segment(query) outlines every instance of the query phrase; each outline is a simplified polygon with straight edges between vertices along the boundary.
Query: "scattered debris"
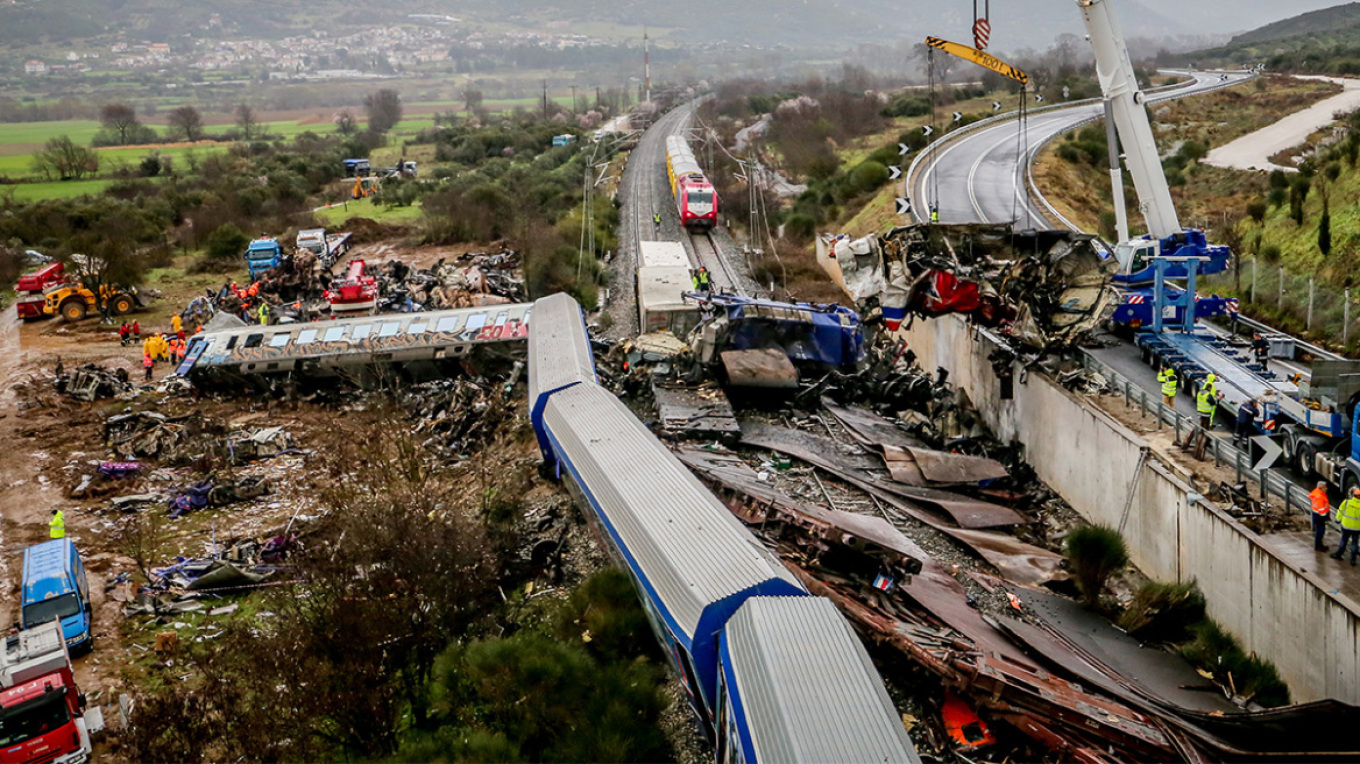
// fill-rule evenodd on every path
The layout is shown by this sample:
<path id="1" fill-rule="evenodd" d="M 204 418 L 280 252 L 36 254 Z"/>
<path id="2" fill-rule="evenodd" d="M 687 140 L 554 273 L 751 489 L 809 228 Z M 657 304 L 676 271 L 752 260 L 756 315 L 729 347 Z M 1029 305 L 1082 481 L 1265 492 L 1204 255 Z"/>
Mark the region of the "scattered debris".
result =
<path id="1" fill-rule="evenodd" d="M 837 260 L 848 293 L 866 316 L 876 310 L 891 331 L 910 315 L 929 317 L 950 313 L 963 313 L 984 327 L 1004 327 L 1007 334 L 1024 346 L 1048 351 L 1074 346 L 1108 317 L 1118 299 L 1111 283 L 1116 261 L 1096 246 L 1094 236 L 1064 231 L 1015 231 L 1011 225 L 978 224 L 958 225 L 921 224 L 895 228 L 881 236 L 875 235 L 856 240 L 843 236 L 818 240 L 818 256 Z"/>
<path id="2" fill-rule="evenodd" d="M 120 367 L 111 370 L 96 364 L 85 364 L 66 374 L 59 374 L 54 381 L 54 386 L 57 392 L 82 401 L 91 402 L 102 399 L 116 397 L 130 392 L 132 388 L 127 369 Z"/>

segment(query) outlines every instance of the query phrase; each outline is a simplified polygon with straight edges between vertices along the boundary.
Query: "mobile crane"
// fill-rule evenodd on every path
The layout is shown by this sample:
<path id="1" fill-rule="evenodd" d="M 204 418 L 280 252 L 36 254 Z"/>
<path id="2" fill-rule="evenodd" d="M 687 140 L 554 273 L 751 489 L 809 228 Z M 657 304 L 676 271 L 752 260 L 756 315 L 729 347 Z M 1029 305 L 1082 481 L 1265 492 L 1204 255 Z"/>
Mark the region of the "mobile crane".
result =
<path id="1" fill-rule="evenodd" d="M 1227 247 L 1206 247 L 1202 231 L 1180 229 L 1125 46 L 1108 0 L 1078 0 L 1096 56 L 1097 71 L 1107 102 L 1107 111 L 1125 144 L 1128 163 L 1151 234 L 1121 243 L 1116 254 L 1130 283 L 1149 280 L 1136 274 L 1151 273 L 1152 289 L 1144 292 L 1153 304 L 1153 330 L 1138 333 L 1137 342 L 1146 356 L 1175 367 L 1182 381 L 1199 379 L 1211 371 L 1218 377 L 1216 388 L 1224 394 L 1220 404 L 1234 409 L 1248 399 L 1263 403 L 1258 429 L 1279 439 L 1287 462 L 1305 477 L 1317 475 L 1344 492 L 1360 484 L 1360 362 L 1348 360 L 1319 360 L 1314 363 L 1310 379 L 1282 380 L 1265 365 L 1248 361 L 1244 354 L 1217 336 L 1195 330 L 1196 303 L 1193 298 L 1196 274 L 1226 268 Z M 1186 278 L 1187 288 L 1178 294 L 1170 294 L 1163 281 L 1172 278 Z M 1117 170 L 1112 169 L 1111 175 L 1119 189 Z M 1172 319 L 1164 325 L 1162 319 L 1166 314 Z M 1116 205 L 1123 207 L 1116 192 Z"/>

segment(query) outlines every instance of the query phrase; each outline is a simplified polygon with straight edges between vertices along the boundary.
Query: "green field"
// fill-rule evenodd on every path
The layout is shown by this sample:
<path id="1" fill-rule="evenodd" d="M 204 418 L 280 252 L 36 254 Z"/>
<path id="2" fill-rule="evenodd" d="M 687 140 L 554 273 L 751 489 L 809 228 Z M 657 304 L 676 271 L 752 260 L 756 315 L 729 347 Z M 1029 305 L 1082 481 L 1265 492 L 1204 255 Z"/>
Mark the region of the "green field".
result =
<path id="1" fill-rule="evenodd" d="M 100 193 L 113 182 L 110 178 L 73 181 L 58 181 L 0 186 L 0 195 L 12 193 L 17 201 L 36 201 L 46 199 L 61 199 Z"/>
<path id="2" fill-rule="evenodd" d="M 389 207 L 374 204 L 371 199 L 362 199 L 339 204 L 335 206 L 315 211 L 315 217 L 330 227 L 337 227 L 351 218 L 367 218 L 384 224 L 402 225 L 412 223 L 422 218 L 423 212 L 419 205 L 400 207 Z"/>

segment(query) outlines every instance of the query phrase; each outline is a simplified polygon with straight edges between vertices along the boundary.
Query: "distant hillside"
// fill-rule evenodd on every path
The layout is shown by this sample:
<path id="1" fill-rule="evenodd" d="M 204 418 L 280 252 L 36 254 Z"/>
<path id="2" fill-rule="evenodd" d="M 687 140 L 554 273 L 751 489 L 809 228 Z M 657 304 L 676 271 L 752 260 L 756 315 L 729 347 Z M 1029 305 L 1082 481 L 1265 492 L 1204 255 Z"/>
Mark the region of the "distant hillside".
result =
<path id="1" fill-rule="evenodd" d="M 1285 40 L 1292 37 L 1304 35 L 1315 36 L 1326 36 L 1334 33 L 1338 30 L 1360 23 L 1360 3 L 1350 3 L 1307 13 L 1267 25 L 1246 33 L 1235 36 L 1226 47 L 1239 46 L 1252 46 L 1268 42 Z"/>
<path id="2" fill-rule="evenodd" d="M 20 0 L 0 7 L 0 42 L 15 44 L 70 41 L 105 34 L 122 34 L 123 38 L 167 43 L 180 36 L 277 38 L 320 30 L 329 32 L 409 22 L 408 14 L 447 14 L 461 19 L 450 30 L 503 29 L 596 33 L 602 23 L 616 28 L 650 26 L 660 39 L 695 44 L 725 42 L 796 46 L 833 60 L 862 43 L 885 45 L 922 41 L 929 34 L 965 42 L 972 40 L 968 3 L 916 4 L 890 0 L 745 0 L 692 0 L 686 3 L 664 3 L 657 0 L 387 0 L 363 3 L 345 0 Z M 1080 15 L 1071 0 L 1028 0 L 1023 5 L 994 3 L 992 49 L 999 51 L 1047 48 L 1060 33 L 1083 33 Z M 1120 16 L 1129 37 L 1161 37 L 1187 34 L 1187 27 L 1148 7 L 1146 0 L 1121 0 Z"/>
<path id="3" fill-rule="evenodd" d="M 1272 71 L 1353 75 L 1360 74 L 1360 3 L 1350 3 L 1292 17 L 1237 36 L 1224 46 L 1181 56 L 1183 60 L 1192 61 L 1201 66 L 1234 65 L 1245 63 L 1263 63 Z"/>

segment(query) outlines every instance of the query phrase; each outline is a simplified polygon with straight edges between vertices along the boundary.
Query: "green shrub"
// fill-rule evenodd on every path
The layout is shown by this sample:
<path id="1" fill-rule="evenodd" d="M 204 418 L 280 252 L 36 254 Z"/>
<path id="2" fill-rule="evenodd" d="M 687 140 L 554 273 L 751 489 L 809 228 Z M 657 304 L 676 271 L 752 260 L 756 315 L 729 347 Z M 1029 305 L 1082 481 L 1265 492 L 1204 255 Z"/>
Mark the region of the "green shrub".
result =
<path id="1" fill-rule="evenodd" d="M 1132 636 L 1145 642 L 1180 643 L 1188 640 L 1192 637 L 1191 629 L 1205 618 L 1205 598 L 1194 582 L 1176 584 L 1148 581 L 1140 587 L 1129 606 L 1120 616 L 1118 625 Z"/>
<path id="2" fill-rule="evenodd" d="M 1289 703 L 1289 691 L 1274 665 L 1255 656 L 1246 654 L 1233 636 L 1211 619 L 1207 618 L 1192 628 L 1194 639 L 1179 650 L 1183 658 L 1213 674 L 1215 680 L 1239 695 L 1248 698 L 1265 707 L 1278 707 Z"/>
<path id="3" fill-rule="evenodd" d="M 250 242 L 250 238 L 236 224 L 229 222 L 220 226 L 209 235 L 205 241 L 205 248 L 208 256 L 215 259 L 225 259 L 241 257 Z"/>
<path id="4" fill-rule="evenodd" d="M 1102 525 L 1080 525 L 1068 533 L 1064 549 L 1069 567 L 1087 604 L 1094 606 L 1098 604 L 1100 595 L 1109 578 L 1123 569 L 1129 563 L 1126 545 L 1122 537 L 1116 529 Z"/>

